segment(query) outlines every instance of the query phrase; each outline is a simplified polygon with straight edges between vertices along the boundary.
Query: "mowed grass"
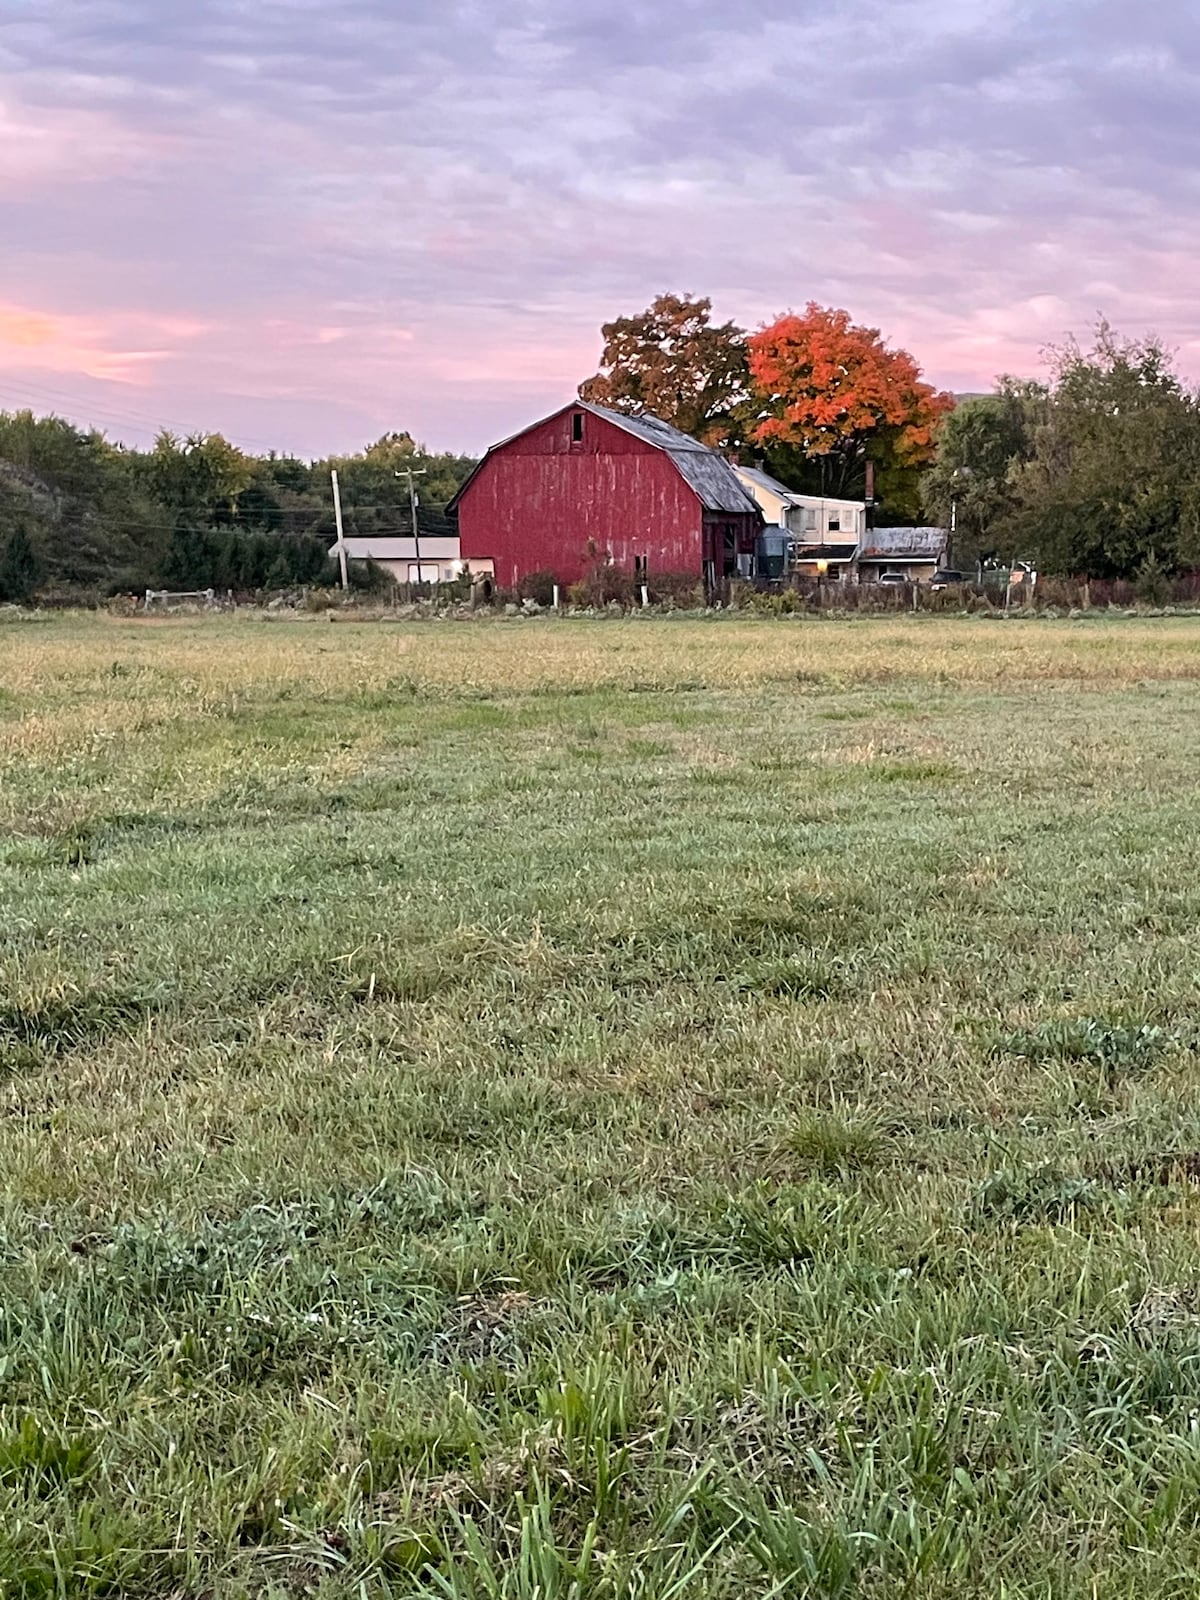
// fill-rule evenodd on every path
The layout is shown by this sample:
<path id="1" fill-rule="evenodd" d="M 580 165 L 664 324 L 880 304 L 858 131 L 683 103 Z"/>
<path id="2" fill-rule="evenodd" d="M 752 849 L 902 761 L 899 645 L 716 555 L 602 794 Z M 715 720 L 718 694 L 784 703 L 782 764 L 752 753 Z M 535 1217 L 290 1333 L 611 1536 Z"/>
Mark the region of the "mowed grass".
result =
<path id="1" fill-rule="evenodd" d="M 0 1596 L 446 1596 L 474 1600 L 683 1600 L 700 1596 L 1191 1597 L 1200 1565 L 1200 980 L 1196 846 L 1200 622 L 1185 619 L 513 622 L 358 626 L 220 619 L 155 624 L 61 617 L 0 624 Z"/>

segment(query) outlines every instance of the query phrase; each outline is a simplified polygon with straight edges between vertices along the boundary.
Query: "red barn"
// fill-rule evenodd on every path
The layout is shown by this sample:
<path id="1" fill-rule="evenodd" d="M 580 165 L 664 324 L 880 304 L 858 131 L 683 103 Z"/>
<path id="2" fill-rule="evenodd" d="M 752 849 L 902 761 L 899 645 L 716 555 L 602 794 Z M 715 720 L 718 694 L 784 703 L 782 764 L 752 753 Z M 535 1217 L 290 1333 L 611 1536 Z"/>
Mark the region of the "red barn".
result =
<path id="1" fill-rule="evenodd" d="M 598 564 L 612 564 L 636 577 L 656 573 L 691 573 L 710 584 L 751 569 L 762 516 L 726 461 L 716 452 L 651 416 L 631 417 L 579 400 L 490 449 L 450 504 L 458 513 L 461 560 L 477 571 L 490 563 L 498 585 L 511 588 L 533 572 L 550 572 L 563 584 L 577 581 Z"/>

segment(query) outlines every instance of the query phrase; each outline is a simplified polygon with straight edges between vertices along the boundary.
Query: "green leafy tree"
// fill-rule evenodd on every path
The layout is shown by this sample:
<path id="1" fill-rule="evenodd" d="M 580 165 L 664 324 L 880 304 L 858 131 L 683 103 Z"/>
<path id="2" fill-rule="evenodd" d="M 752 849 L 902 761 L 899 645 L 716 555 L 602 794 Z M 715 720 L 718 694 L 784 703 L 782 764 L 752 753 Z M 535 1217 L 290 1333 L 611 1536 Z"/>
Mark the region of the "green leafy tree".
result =
<path id="1" fill-rule="evenodd" d="M 264 579 L 264 587 L 273 590 L 285 589 L 291 586 L 295 580 L 294 576 L 293 565 L 284 549 L 279 548 L 267 568 Z"/>
<path id="2" fill-rule="evenodd" d="M 1168 572 L 1191 566 L 1200 558 L 1200 412 L 1195 395 L 1184 386 L 1161 342 L 1154 338 L 1125 339 L 1101 321 L 1087 350 L 1072 340 L 1053 353 L 1052 377 L 1043 414 L 1033 429 L 1030 455 L 1011 475 L 1013 504 L 1003 523 L 1008 545 L 1032 555 L 1046 572 L 1132 579 L 1150 561 Z"/>
<path id="3" fill-rule="evenodd" d="M 418 531 L 424 537 L 453 533 L 454 527 L 444 508 L 475 465 L 475 457 L 431 453 L 405 431 L 382 436 L 356 456 L 334 458 L 314 465 L 314 479 L 321 484 L 320 515 L 307 531 L 321 533 L 331 540 L 334 533 L 329 485 L 329 470 L 338 470 L 346 530 L 349 536 L 407 537 L 412 527 L 407 470 L 412 468 L 418 501 Z"/>
<path id="4" fill-rule="evenodd" d="M 279 531 L 283 522 L 283 511 L 280 501 L 262 481 L 251 481 L 239 496 L 235 505 L 229 504 L 220 508 L 217 520 L 231 522 L 236 521 L 239 526 L 271 533 Z"/>
<path id="5" fill-rule="evenodd" d="M 1017 502 L 1014 480 L 1032 454 L 1035 431 L 1046 419 L 1047 387 L 1005 377 L 996 394 L 967 398 L 945 417 L 936 433 L 936 463 L 921 476 L 920 491 L 924 512 L 941 526 L 955 525 L 956 535 L 951 557 L 952 564 L 970 564 L 982 556 L 996 554 L 1016 558 L 1021 553 L 1009 547 L 1008 530 Z"/>
<path id="6" fill-rule="evenodd" d="M 36 417 L 29 410 L 0 414 L 0 517 L 23 521 L 44 560 L 47 581 L 72 586 L 141 587 L 153 580 L 170 537 L 170 521 L 136 477 L 137 454 L 112 445 L 97 432 L 80 430 L 58 417 Z"/>
<path id="7" fill-rule="evenodd" d="M 260 458 L 256 464 L 260 482 L 296 495 L 306 495 L 314 491 L 314 467 L 292 456 L 282 456 L 271 451 L 266 457 Z"/>
<path id="8" fill-rule="evenodd" d="M 165 430 L 158 435 L 153 450 L 141 461 L 144 478 L 156 498 L 180 512 L 210 524 L 214 521 L 236 519 L 240 497 L 252 482 L 252 462 L 220 434 L 194 434 L 182 440 Z"/>
<path id="9" fill-rule="evenodd" d="M 309 585 L 332 584 L 335 576 L 335 564 L 329 560 L 328 548 L 320 539 L 309 537 L 287 541 L 287 547 L 291 557 L 293 581 Z"/>
<path id="10" fill-rule="evenodd" d="M 1150 605 L 1162 605 L 1170 598 L 1170 573 L 1154 553 L 1150 553 L 1142 563 L 1136 575 L 1136 590 L 1139 598 Z"/>

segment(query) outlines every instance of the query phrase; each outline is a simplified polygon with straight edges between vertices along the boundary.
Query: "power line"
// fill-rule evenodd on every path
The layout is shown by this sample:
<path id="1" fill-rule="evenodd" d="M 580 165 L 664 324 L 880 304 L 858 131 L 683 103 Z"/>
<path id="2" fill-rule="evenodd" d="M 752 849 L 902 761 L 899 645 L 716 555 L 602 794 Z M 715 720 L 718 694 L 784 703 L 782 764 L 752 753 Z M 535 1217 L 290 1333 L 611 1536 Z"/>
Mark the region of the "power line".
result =
<path id="1" fill-rule="evenodd" d="M 191 513 L 182 508 L 171 520 L 148 520 L 125 508 L 107 513 L 86 502 L 81 509 L 84 517 L 95 516 L 130 529 L 160 532 L 173 532 Z M 320 539 L 327 536 L 319 526 L 285 527 L 269 527 L 236 519 L 218 523 L 202 523 L 198 515 L 197 522 L 204 531 L 216 533 L 228 531 L 243 534 L 263 534 L 274 537 L 312 537 Z M 371 509 L 403 514 L 403 507 L 392 506 L 373 508 L 363 508 L 343 505 L 343 511 L 347 525 L 347 537 L 372 539 L 379 538 L 412 539 L 411 524 L 361 529 L 353 525 L 356 512 Z M 332 512 L 318 507 L 287 508 L 280 507 L 281 518 L 285 523 L 291 518 L 307 517 L 315 521 L 332 518 Z M 427 521 L 421 530 L 421 538 L 454 537 L 453 531 L 435 530 Z M 82 494 L 68 497 L 83 500 Z M 0 457 L 0 467 L 5 459 Z"/>
<path id="2" fill-rule="evenodd" d="M 197 531 L 216 533 L 229 532 L 245 535 L 263 534 L 269 537 L 293 538 L 300 537 L 324 538 L 328 535 L 317 527 L 288 528 L 284 527 L 270 527 L 238 521 L 218 523 L 204 523 L 197 519 Z M 88 515 L 94 514 L 126 531 L 136 530 L 172 533 L 179 525 L 180 519 L 189 517 L 185 511 L 170 521 L 148 521 L 134 514 L 114 513 L 105 518 L 90 507 L 85 509 Z M 347 524 L 347 537 L 363 539 L 412 539 L 412 531 L 409 525 L 362 530 L 352 525 L 353 519 L 348 509 L 343 507 Z M 420 538 L 438 538 L 455 537 L 454 533 L 434 530 L 427 524 L 421 528 Z"/>
<path id="3" fill-rule="evenodd" d="M 278 506 L 279 515 L 285 521 L 289 519 L 332 517 L 331 509 L 315 504 L 294 507 Z M 391 504 L 384 506 L 357 506 L 343 502 L 343 513 L 348 521 L 357 515 L 372 512 L 404 515 L 405 509 L 402 504 Z M 146 520 L 132 515 L 129 520 L 136 520 L 139 526 L 149 528 L 174 528 L 179 517 L 194 514 L 186 507 L 181 507 L 172 521 Z M 372 528 L 367 532 L 356 536 L 411 536 L 411 525 L 406 521 L 404 525 L 393 528 Z M 86 510 L 96 510 L 94 503 L 87 501 L 86 492 L 60 491 L 69 499 L 86 502 Z M 211 524 L 215 527 L 248 526 L 235 515 L 230 522 Z M 16 465 L 0 455 L 0 469 L 5 465 Z M 427 518 L 423 527 L 427 534 L 431 525 Z M 153 503 L 158 507 L 163 503 L 155 499 Z M 47 488 L 53 489 L 55 485 L 47 484 Z"/>

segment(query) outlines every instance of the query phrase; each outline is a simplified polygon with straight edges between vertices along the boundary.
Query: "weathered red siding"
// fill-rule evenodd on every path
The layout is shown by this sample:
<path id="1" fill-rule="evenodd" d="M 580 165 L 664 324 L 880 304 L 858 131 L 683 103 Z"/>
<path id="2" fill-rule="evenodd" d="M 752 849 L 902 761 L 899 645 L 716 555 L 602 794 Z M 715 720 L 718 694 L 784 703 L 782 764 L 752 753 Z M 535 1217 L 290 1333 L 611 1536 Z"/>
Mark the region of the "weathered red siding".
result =
<path id="1" fill-rule="evenodd" d="M 651 572 L 692 572 L 701 576 L 705 517 L 702 506 L 667 454 L 590 412 L 583 412 L 583 440 L 572 440 L 573 408 L 569 407 L 492 451 L 457 503 L 462 560 L 493 559 L 497 583 L 507 588 L 532 572 L 551 571 L 562 584 L 574 582 L 605 557 L 626 572 L 633 569 L 635 557 L 646 557 Z"/>

